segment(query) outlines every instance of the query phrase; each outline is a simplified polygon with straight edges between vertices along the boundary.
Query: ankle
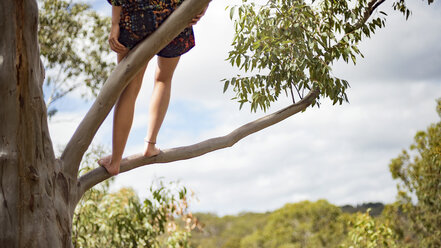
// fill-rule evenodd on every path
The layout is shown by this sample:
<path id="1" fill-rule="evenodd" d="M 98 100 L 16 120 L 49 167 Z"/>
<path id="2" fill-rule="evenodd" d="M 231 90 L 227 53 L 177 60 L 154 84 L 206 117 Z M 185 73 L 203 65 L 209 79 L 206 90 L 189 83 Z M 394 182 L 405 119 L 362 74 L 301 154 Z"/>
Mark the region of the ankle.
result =
<path id="1" fill-rule="evenodd" d="M 155 140 L 144 138 L 144 142 L 149 145 L 155 145 L 156 144 L 156 140 Z"/>
<path id="2" fill-rule="evenodd" d="M 115 160 L 112 156 L 110 163 L 111 164 L 120 164 L 121 160 L 122 160 L 122 158 L 116 159 Z"/>

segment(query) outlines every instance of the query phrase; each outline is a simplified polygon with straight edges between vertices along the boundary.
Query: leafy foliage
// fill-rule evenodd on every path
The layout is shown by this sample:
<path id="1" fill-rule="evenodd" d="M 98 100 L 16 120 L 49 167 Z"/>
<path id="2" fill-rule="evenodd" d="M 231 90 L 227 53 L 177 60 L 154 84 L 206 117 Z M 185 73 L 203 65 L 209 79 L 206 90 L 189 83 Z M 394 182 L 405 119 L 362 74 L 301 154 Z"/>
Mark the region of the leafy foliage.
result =
<path id="1" fill-rule="evenodd" d="M 197 221 L 188 210 L 188 194 L 186 188 L 173 183 L 166 184 L 162 180 L 152 185 L 149 190 L 151 197 L 141 201 L 133 190 L 129 188 L 124 188 L 114 193 L 109 193 L 110 180 L 106 182 L 86 192 L 77 207 L 74 214 L 72 232 L 72 240 L 75 247 L 174 247 L 189 247 L 190 230 L 196 227 Z M 94 148 L 87 154 L 82 172 L 86 172 L 91 169 L 88 165 L 103 153 L 101 148 Z"/>
<path id="2" fill-rule="evenodd" d="M 185 194 L 187 193 L 183 187 L 178 193 L 174 193 L 163 185 L 157 187 L 150 187 L 152 198 L 141 201 L 132 189 L 124 188 L 115 193 L 110 193 L 98 190 L 92 190 L 84 197 L 75 214 L 73 226 L 73 242 L 75 247 L 189 247 L 189 241 L 191 225 L 194 225 L 192 215 L 187 210 Z M 181 228 L 176 224 L 174 220 L 178 216 L 182 217 L 187 225 L 186 228 Z"/>
<path id="3" fill-rule="evenodd" d="M 429 126 L 426 131 L 420 131 L 415 135 L 414 142 L 410 147 L 409 151 L 405 150 L 396 158 L 392 160 L 389 166 L 393 178 L 399 180 L 397 187 L 399 192 L 397 205 L 394 212 L 398 212 L 400 218 L 393 218 L 396 222 L 396 228 L 401 232 L 405 234 L 410 247 L 441 247 L 441 121 Z M 437 102 L 437 112 L 441 118 L 441 98 Z M 406 230 L 401 224 L 405 222 L 411 230 Z"/>
<path id="4" fill-rule="evenodd" d="M 315 87 L 320 89 L 321 96 L 330 98 L 334 104 L 348 101 L 346 90 L 349 86 L 347 81 L 332 75 L 332 64 L 342 58 L 347 64 L 350 60 L 355 64 L 357 55 L 363 56 L 358 47 L 360 41 L 374 33 L 377 28 L 385 27 L 385 12 L 379 17 L 367 21 L 375 6 L 365 0 L 360 0 L 351 5 L 345 0 L 326 0 L 307 2 L 303 0 L 269 0 L 266 4 L 259 6 L 253 2 L 243 1 L 243 5 L 230 8 L 231 18 L 238 17 L 235 21 L 235 36 L 232 44 L 234 49 L 229 53 L 228 61 L 250 75 L 244 76 L 239 75 L 225 81 L 224 92 L 231 86 L 236 93 L 236 98 L 242 105 L 247 102 L 251 103 L 251 110 L 255 111 L 258 107 L 265 110 L 278 99 L 282 92 L 290 93 L 294 101 L 294 89 L 302 99 L 304 90 L 308 91 Z"/>
<path id="5" fill-rule="evenodd" d="M 39 25 L 38 36 L 40 47 L 40 51 L 46 71 L 46 75 L 45 86 L 51 91 L 47 101 L 48 108 L 54 102 L 76 89 L 81 88 L 83 97 L 96 96 L 100 88 L 116 64 L 109 61 L 110 50 L 107 41 L 110 30 L 110 18 L 101 16 L 91 9 L 89 5 L 81 3 L 75 3 L 65 0 L 38 0 L 39 6 Z M 58 110 L 53 107 L 48 109 L 49 116 L 54 115 Z"/>
<path id="6" fill-rule="evenodd" d="M 338 247 L 343 248 L 394 248 L 398 247 L 395 240 L 395 235 L 394 233 L 387 223 L 379 223 L 379 220 L 375 220 L 369 215 L 370 209 L 368 209 L 366 213 L 357 213 L 355 220 L 350 222 L 351 228 L 348 235 L 347 240 Z"/>
<path id="7" fill-rule="evenodd" d="M 224 92 L 231 87 L 236 94 L 235 98 L 240 104 L 240 108 L 246 103 L 250 103 L 251 111 L 255 111 L 259 108 L 265 111 L 269 108 L 271 104 L 279 99 L 281 92 L 291 96 L 294 103 L 297 96 L 302 99 L 307 92 L 314 88 L 319 89 L 321 98 L 328 98 L 335 104 L 349 101 L 345 90 L 350 86 L 347 81 L 332 74 L 332 65 L 341 59 L 347 63 L 351 62 L 355 65 L 358 56 L 364 57 L 359 48 L 359 43 L 374 34 L 377 29 L 384 27 L 387 14 L 382 11 L 374 12 L 386 0 L 360 0 L 356 1 L 338 0 L 269 0 L 263 5 L 256 4 L 255 1 L 243 0 L 241 5 L 230 7 L 230 18 L 235 20 L 235 34 L 232 44 L 233 48 L 229 53 L 228 59 L 231 64 L 243 71 L 245 75 L 238 75 L 229 79 L 224 79 Z M 407 8 L 405 0 L 397 0 L 392 3 L 394 10 L 402 12 L 407 20 L 412 12 Z M 434 0 L 427 0 L 430 5 Z M 312 106 L 319 102 L 315 101 Z"/>

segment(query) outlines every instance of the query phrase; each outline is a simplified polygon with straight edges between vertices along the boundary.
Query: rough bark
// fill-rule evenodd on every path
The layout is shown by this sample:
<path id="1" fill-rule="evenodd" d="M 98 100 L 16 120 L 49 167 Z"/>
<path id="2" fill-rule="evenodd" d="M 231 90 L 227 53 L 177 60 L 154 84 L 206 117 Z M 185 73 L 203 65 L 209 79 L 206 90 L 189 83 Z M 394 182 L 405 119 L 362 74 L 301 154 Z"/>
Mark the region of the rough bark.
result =
<path id="1" fill-rule="evenodd" d="M 70 196 L 69 189 L 72 180 L 63 175 L 57 165 L 48 131 L 46 111 L 41 87 L 43 82 L 44 72 L 40 59 L 37 38 L 38 12 L 36 0 L 2 0 L 0 6 L 0 79 L 0 151 L 0 247 L 69 247 L 71 243 L 70 233 L 71 225 L 71 219 L 69 203 Z"/>

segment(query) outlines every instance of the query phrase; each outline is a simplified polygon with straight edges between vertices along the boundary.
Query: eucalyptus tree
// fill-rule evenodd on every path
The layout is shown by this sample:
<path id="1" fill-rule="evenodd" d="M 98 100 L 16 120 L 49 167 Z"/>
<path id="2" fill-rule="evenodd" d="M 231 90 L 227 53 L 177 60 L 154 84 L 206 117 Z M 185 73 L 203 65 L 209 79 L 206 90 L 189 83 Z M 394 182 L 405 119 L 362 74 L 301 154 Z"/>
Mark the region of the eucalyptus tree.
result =
<path id="1" fill-rule="evenodd" d="M 133 49 L 125 59 L 115 67 L 99 92 L 95 101 L 75 132 L 59 158 L 55 157 L 48 129 L 46 108 L 43 97 L 44 68 L 41 62 L 37 36 L 38 9 L 36 0 L 5 0 L 0 2 L 0 87 L 0 145 L 0 203 L 0 247 L 72 247 L 72 219 L 75 207 L 87 190 L 110 177 L 103 168 L 99 167 L 79 177 L 78 173 L 81 161 L 98 129 L 128 82 L 157 52 L 175 37 L 190 23 L 192 18 L 203 10 L 211 0 L 186 0 L 164 23 L 159 29 Z M 166 163 L 198 156 L 219 149 L 229 147 L 248 135 L 270 126 L 306 109 L 309 105 L 318 103 L 317 98 L 327 97 L 336 102 L 345 101 L 347 82 L 333 77 L 330 73 L 332 62 L 339 58 L 349 60 L 358 50 L 356 43 L 367 37 L 376 29 L 384 26 L 384 16 L 377 17 L 377 10 L 386 0 L 360 0 L 353 2 L 324 0 L 311 2 L 281 0 L 268 2 L 265 6 L 257 8 L 246 1 L 238 8 L 239 18 L 236 24 L 236 42 L 229 58 L 246 71 L 258 69 L 262 73 L 225 81 L 236 90 L 238 101 L 250 101 L 254 109 L 258 106 L 263 108 L 278 99 L 280 92 L 295 89 L 302 99 L 283 109 L 240 127 L 229 134 L 192 145 L 165 150 L 157 156 L 146 158 L 139 153 L 124 159 L 121 165 L 121 173 L 147 164 Z M 406 13 L 407 9 L 404 0 L 390 2 L 400 11 Z"/>

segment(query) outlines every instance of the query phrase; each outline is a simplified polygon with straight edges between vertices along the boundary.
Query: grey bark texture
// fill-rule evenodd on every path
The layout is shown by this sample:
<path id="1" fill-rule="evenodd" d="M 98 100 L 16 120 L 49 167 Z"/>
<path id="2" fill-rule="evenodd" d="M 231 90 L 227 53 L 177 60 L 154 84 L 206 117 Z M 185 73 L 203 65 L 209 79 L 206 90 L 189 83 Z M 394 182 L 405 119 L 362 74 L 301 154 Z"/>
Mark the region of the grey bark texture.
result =
<path id="1" fill-rule="evenodd" d="M 110 177 L 103 168 L 98 168 L 78 179 L 78 171 L 81 160 L 97 131 L 124 88 L 133 76 L 161 49 L 182 31 L 195 15 L 201 12 L 211 0 L 187 0 L 173 13 L 159 29 L 136 47 L 116 68 L 104 85 L 95 102 L 77 129 L 60 158 L 55 158 L 48 128 L 46 110 L 43 97 L 42 86 L 44 79 L 44 70 L 40 57 L 37 37 L 38 19 L 38 10 L 36 0 L 1 0 L 0 5 L 0 163 L 0 247 L 14 248 L 19 247 L 72 247 L 71 234 L 72 216 L 78 202 L 85 191 Z M 166 150 L 159 155 L 152 158 L 144 158 L 138 154 L 123 160 L 121 171 L 124 172 L 140 166 L 155 163 L 163 163 L 196 157 L 215 150 L 231 146 L 244 137 L 283 120 L 308 107 L 318 97 L 318 90 L 314 90 L 301 101 L 282 110 L 245 125 L 225 136 L 207 140 L 194 145 Z"/>
<path id="2" fill-rule="evenodd" d="M 0 247 L 70 247 L 71 215 L 69 189 L 73 180 L 66 177 L 61 171 L 55 158 L 48 130 L 46 111 L 41 87 L 44 79 L 44 71 L 40 58 L 37 39 L 38 13 L 36 0 L 2 0 L 0 4 L 0 81 L 0 187 Z"/>

